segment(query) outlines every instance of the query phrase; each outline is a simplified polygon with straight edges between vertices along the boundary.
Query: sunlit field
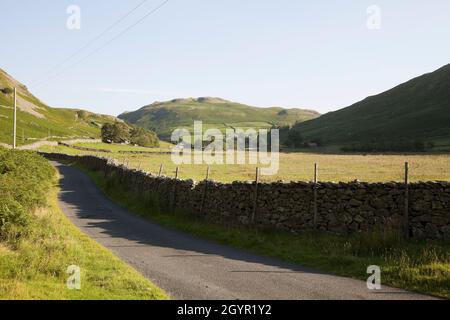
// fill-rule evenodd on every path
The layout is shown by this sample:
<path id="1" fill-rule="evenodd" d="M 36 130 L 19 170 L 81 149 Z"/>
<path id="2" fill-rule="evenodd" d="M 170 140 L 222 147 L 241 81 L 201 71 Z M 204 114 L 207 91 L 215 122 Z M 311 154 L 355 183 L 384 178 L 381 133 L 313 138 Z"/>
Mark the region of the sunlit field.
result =
<path id="1" fill-rule="evenodd" d="M 160 148 L 149 148 L 137 146 L 129 145 L 114 144 L 98 143 L 92 143 L 88 142 L 80 143 L 75 144 L 75 146 L 98 149 L 101 150 L 109 150 L 113 152 L 126 151 L 132 151 L 157 152 L 170 151 L 171 144 L 160 140 Z"/>
<path id="2" fill-rule="evenodd" d="M 450 155 L 443 154 L 423 155 L 359 155 L 304 153 L 280 153 L 279 173 L 272 176 L 261 176 L 261 181 L 312 181 L 314 174 L 314 163 L 318 163 L 319 169 L 319 180 L 325 182 L 344 182 L 357 180 L 367 182 L 403 181 L 404 177 L 404 163 L 409 161 L 409 175 L 410 181 L 450 181 Z M 144 148 L 148 151 L 154 150 L 153 154 L 118 154 L 119 149 L 129 151 L 134 150 L 139 151 L 143 148 L 134 149 L 130 146 L 99 144 L 83 145 L 93 148 L 103 149 L 110 148 L 114 153 L 101 153 L 85 152 L 65 147 L 44 147 L 41 151 L 54 152 L 61 152 L 71 154 L 93 154 L 117 159 L 121 163 L 155 174 L 159 172 L 161 164 L 163 164 L 163 175 L 174 176 L 177 165 L 171 160 L 171 155 L 163 152 L 169 151 L 169 145 L 163 143 L 160 148 L 150 149 Z M 210 178 L 217 181 L 229 182 L 236 181 L 250 181 L 255 179 L 256 165 L 245 164 L 247 165 L 211 165 Z M 206 174 L 207 165 L 183 164 L 179 166 L 179 177 L 184 179 L 203 180 Z"/>

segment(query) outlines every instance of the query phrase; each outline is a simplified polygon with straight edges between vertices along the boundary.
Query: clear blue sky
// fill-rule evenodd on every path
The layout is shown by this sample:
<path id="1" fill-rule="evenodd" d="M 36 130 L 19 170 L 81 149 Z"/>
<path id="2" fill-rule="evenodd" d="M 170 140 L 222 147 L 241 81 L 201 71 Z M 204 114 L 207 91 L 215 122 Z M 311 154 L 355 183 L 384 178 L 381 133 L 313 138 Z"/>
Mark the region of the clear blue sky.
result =
<path id="1" fill-rule="evenodd" d="M 2 33 L 2 43 L 0 53 L 0 67 L 30 87 L 33 93 L 52 106 L 85 108 L 97 112 L 116 115 L 126 110 L 134 110 L 154 101 L 182 97 L 215 96 L 258 106 L 308 107 L 323 112 L 339 109 L 370 95 L 381 92 L 418 75 L 434 70 L 450 62 L 450 1 L 446 0 L 377 0 L 373 1 L 357 0 L 327 1 L 267 0 L 171 0 L 167 5 L 129 32 L 80 64 L 40 86 L 30 84 L 47 78 L 50 70 L 143 0 L 74 0 L 68 1 L 42 0 L 38 1 L 2 0 L 0 26 Z M 105 36 L 68 63 L 76 62 L 119 33 L 159 4 L 163 0 L 148 0 L 146 4 Z M 73 3 L 81 8 L 81 31 L 66 29 L 67 7 Z M 366 25 L 368 6 L 377 4 L 382 10 L 381 30 L 369 30 Z"/>

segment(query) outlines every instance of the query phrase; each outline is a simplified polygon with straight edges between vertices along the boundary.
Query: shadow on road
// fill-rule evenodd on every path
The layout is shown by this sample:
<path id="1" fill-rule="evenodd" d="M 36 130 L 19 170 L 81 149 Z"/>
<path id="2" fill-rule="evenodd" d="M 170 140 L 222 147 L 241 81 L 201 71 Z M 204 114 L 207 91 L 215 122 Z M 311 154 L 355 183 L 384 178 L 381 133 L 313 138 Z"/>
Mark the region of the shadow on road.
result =
<path id="1" fill-rule="evenodd" d="M 268 257 L 260 256 L 203 239 L 164 227 L 131 213 L 113 202 L 102 193 L 88 176 L 76 168 L 55 163 L 61 175 L 60 185 L 61 191 L 59 200 L 69 206 L 78 219 L 85 220 L 86 227 L 100 229 L 105 238 L 126 239 L 132 241 L 134 245 L 116 246 L 129 248 L 146 246 L 157 247 L 163 247 L 186 251 L 186 254 L 163 256 L 167 258 L 173 257 L 194 258 L 209 256 L 220 256 L 230 259 L 262 264 L 288 270 L 282 271 L 257 271 L 247 270 L 241 271 L 235 270 L 229 272 L 294 272 L 324 274 L 307 268 L 273 259 Z"/>

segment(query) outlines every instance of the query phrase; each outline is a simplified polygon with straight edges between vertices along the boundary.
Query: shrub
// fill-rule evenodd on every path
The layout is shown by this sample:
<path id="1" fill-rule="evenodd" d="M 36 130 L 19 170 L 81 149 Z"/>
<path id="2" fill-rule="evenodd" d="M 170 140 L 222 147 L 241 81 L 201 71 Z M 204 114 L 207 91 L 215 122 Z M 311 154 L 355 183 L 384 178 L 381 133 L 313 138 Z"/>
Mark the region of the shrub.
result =
<path id="1" fill-rule="evenodd" d="M 23 206 L 19 202 L 15 200 L 10 196 L 0 195 L 0 235 L 3 239 L 6 235 L 10 234 L 13 229 L 21 230 L 28 226 L 29 222 L 29 216 Z"/>
<path id="2" fill-rule="evenodd" d="M 50 186 L 54 175 L 54 170 L 48 161 L 34 152 L 27 151 L 7 150 L 0 147 L 0 238 L 6 238 L 12 229 L 21 231 L 25 230 L 29 223 L 30 213 L 33 209 L 46 204 L 46 193 Z"/>
<path id="3" fill-rule="evenodd" d="M 154 132 L 146 130 L 142 128 L 138 128 L 136 127 L 131 130 L 131 143 L 144 147 L 158 147 L 159 145 L 159 140 L 157 136 Z"/>
<path id="4" fill-rule="evenodd" d="M 89 115 L 87 111 L 81 110 L 77 111 L 76 114 L 77 118 L 84 121 L 88 120 Z"/>
<path id="5" fill-rule="evenodd" d="M 13 89 L 7 87 L 5 88 L 0 89 L 1 92 L 6 95 L 9 95 L 13 93 Z"/>
<path id="6" fill-rule="evenodd" d="M 433 148 L 434 145 L 429 143 L 427 144 L 420 140 L 411 140 L 401 139 L 401 140 L 382 142 L 356 143 L 342 148 L 342 151 L 347 152 L 425 152 L 429 149 Z"/>
<path id="7" fill-rule="evenodd" d="M 293 129 L 291 129 L 288 134 L 286 142 L 287 146 L 293 148 L 299 148 L 303 146 L 304 145 L 304 141 L 302 135 L 300 131 Z"/>

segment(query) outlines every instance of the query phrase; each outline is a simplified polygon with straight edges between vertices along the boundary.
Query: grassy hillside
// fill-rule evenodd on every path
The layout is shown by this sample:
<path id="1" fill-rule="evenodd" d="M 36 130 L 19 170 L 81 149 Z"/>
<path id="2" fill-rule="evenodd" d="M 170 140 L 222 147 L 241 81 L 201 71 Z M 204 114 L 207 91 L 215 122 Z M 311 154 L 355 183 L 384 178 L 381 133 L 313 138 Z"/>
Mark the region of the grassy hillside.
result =
<path id="1" fill-rule="evenodd" d="M 295 128 L 305 140 L 320 140 L 326 145 L 348 145 L 354 143 L 387 143 L 403 139 L 408 140 L 415 140 L 432 141 L 442 147 L 450 143 L 450 65 L 447 65 L 434 72 L 420 76 L 381 94 L 369 97 L 364 100 L 344 109 L 326 114 L 317 119 L 298 124 Z"/>
<path id="2" fill-rule="evenodd" d="M 13 94 L 1 91 L 7 88 L 12 89 L 17 86 L 18 94 L 18 106 L 17 141 L 19 145 L 30 143 L 34 139 L 44 139 L 50 136 L 57 137 L 99 137 L 102 124 L 109 122 L 114 122 L 115 118 L 111 116 L 100 115 L 85 111 L 76 109 L 59 109 L 49 107 L 29 92 L 25 86 L 0 69 L 0 142 L 12 145 L 13 116 Z"/>
<path id="3" fill-rule="evenodd" d="M 156 131 L 159 136 L 164 139 L 170 139 L 171 132 L 178 128 L 192 128 L 194 121 L 199 120 L 203 121 L 204 128 L 216 128 L 220 129 L 233 128 L 269 128 L 280 125 L 291 125 L 299 121 L 303 121 L 315 118 L 319 116 L 317 112 L 309 110 L 297 109 L 269 108 L 258 108 L 245 105 L 216 98 L 200 98 L 196 99 L 177 99 L 166 102 L 155 102 L 136 111 L 122 114 L 119 118 L 142 127 Z"/>

